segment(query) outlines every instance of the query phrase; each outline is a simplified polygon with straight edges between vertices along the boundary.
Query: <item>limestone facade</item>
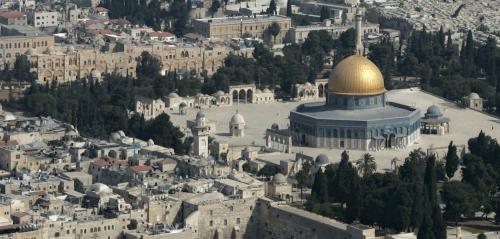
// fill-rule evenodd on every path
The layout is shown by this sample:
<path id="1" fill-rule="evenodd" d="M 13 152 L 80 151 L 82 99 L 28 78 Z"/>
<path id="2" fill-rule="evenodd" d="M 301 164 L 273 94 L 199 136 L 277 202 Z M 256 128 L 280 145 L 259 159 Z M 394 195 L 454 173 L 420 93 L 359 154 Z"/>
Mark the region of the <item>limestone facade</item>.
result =
<path id="1" fill-rule="evenodd" d="M 205 75 L 212 75 L 219 67 L 223 66 L 225 58 L 230 52 L 251 58 L 251 49 L 234 50 L 226 46 L 203 46 L 183 44 L 177 45 L 171 45 L 160 43 L 156 43 L 149 45 L 145 45 L 123 44 L 123 51 L 109 51 L 105 52 L 95 49 L 81 46 L 77 48 L 73 46 L 59 47 L 52 47 L 53 43 L 53 37 L 52 42 L 44 41 L 43 48 L 32 49 L 28 52 L 29 48 L 22 49 L 25 51 L 18 50 L 13 53 L 23 54 L 27 52 L 30 61 L 31 71 L 36 77 L 39 84 L 45 84 L 49 82 L 63 83 L 95 76 L 92 72 L 97 73 L 97 75 L 114 73 L 123 76 L 135 77 L 136 73 L 137 58 L 145 51 L 158 58 L 162 64 L 161 74 L 165 74 L 168 72 L 178 72 L 183 71 L 197 77 Z M 8 52 L 10 62 L 15 62 L 15 56 Z"/>
<path id="2" fill-rule="evenodd" d="M 240 38 L 246 35 L 257 38 L 266 39 L 275 43 L 280 43 L 284 41 L 291 25 L 291 18 L 277 15 L 275 16 L 257 15 L 250 17 L 243 16 L 237 17 L 211 18 L 201 19 L 197 19 L 193 21 L 194 30 L 195 32 L 208 38 L 221 38 L 223 39 Z M 275 39 L 266 32 L 272 23 L 278 23 L 280 27 L 280 32 L 275 38 Z"/>
<path id="3" fill-rule="evenodd" d="M 4 37 L 0 37 L 0 68 L 3 68 L 8 63 L 12 69 L 15 62 L 17 56 L 27 53 L 29 49 L 36 49 L 38 48 L 45 49 L 48 47 L 54 47 L 54 36 L 6 36 Z"/>

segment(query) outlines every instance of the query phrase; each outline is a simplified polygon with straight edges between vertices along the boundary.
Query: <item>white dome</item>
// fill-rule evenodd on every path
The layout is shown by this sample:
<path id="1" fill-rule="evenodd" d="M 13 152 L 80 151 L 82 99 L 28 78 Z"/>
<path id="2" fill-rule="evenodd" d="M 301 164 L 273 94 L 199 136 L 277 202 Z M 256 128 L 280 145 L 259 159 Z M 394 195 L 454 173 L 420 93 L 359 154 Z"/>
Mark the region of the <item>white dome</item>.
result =
<path id="1" fill-rule="evenodd" d="M 330 164 L 330 160 L 329 160 L 328 156 L 325 155 L 325 154 L 321 154 L 317 156 L 315 162 L 316 165 L 323 166 Z"/>
<path id="2" fill-rule="evenodd" d="M 120 134 L 116 132 L 112 132 L 110 138 L 111 136 L 111 140 L 116 141 L 120 140 L 121 138 Z"/>
<path id="3" fill-rule="evenodd" d="M 216 92 L 215 95 L 218 96 L 223 96 L 226 94 L 222 91 L 220 90 Z"/>
<path id="4" fill-rule="evenodd" d="M 153 140 L 151 139 L 149 139 L 148 142 L 148 146 L 152 146 L 155 145 Z"/>
<path id="5" fill-rule="evenodd" d="M 95 69 L 94 68 L 91 72 L 91 77 L 95 79 L 99 79 L 101 78 L 101 74 L 100 71 L 99 71 Z"/>
<path id="6" fill-rule="evenodd" d="M 97 183 L 90 185 L 88 189 L 86 190 L 86 194 L 102 195 L 103 194 L 112 194 L 112 189 L 107 186 L 107 185 L 100 183 Z"/>
<path id="7" fill-rule="evenodd" d="M 470 92 L 469 99 L 471 100 L 475 100 L 480 99 L 480 97 L 477 93 L 473 92 L 471 94 Z"/>
<path id="8" fill-rule="evenodd" d="M 311 86 L 311 84 L 312 83 L 309 82 L 305 83 L 305 86 Z"/>
<path id="9" fill-rule="evenodd" d="M 230 121 L 230 124 L 245 124 L 245 120 L 243 116 L 237 112 L 235 115 L 233 115 Z"/>
<path id="10" fill-rule="evenodd" d="M 47 54 L 52 55 L 56 53 L 56 52 L 54 48 L 55 47 L 47 47 L 47 50 L 46 48 L 45 54 Z"/>
<path id="11" fill-rule="evenodd" d="M 278 173 L 273 177 L 273 182 L 277 184 L 286 184 L 287 182 L 286 176 L 282 175 L 284 174 Z"/>
<path id="12" fill-rule="evenodd" d="M 263 92 L 266 93 L 272 93 L 272 91 L 270 89 L 266 88 L 265 88 Z"/>
<path id="13" fill-rule="evenodd" d="M 259 89 L 256 89 L 255 93 L 259 94 L 263 92 Z"/>
<path id="14" fill-rule="evenodd" d="M 178 98 L 179 96 L 177 93 L 173 92 L 169 94 L 168 97 L 171 98 Z"/>
<path id="15" fill-rule="evenodd" d="M 16 120 L 16 118 L 13 114 L 9 113 L 7 113 L 4 117 L 4 121 L 11 121 Z"/>

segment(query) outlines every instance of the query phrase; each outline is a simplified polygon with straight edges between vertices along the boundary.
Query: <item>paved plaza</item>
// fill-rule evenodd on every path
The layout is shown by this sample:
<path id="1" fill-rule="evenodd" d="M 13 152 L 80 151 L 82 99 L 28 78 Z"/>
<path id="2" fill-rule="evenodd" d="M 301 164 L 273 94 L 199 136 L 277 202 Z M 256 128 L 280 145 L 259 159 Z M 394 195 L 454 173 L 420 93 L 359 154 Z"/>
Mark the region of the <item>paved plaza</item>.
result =
<path id="1" fill-rule="evenodd" d="M 450 133 L 446 135 L 422 135 L 417 143 L 405 149 L 395 149 L 370 152 L 376 159 L 379 172 L 389 170 L 391 166 L 391 161 L 395 156 L 403 160 L 411 150 L 419 148 L 423 149 L 445 147 L 453 140 L 456 145 L 466 145 L 469 138 L 477 136 L 481 129 L 495 139 L 500 139 L 500 119 L 469 109 L 459 107 L 452 103 L 414 88 L 412 89 L 394 90 L 387 93 L 388 100 L 416 107 L 424 114 L 427 108 L 433 104 L 437 105 L 445 117 L 450 118 Z M 216 107 L 203 109 L 208 120 L 216 122 L 216 133 L 211 136 L 218 140 L 225 141 L 237 146 L 250 145 L 265 146 L 265 130 L 275 123 L 284 128 L 288 127 L 289 122 L 288 118 L 290 110 L 303 102 L 278 102 L 270 104 L 238 104 L 228 107 Z M 236 111 L 243 115 L 246 121 L 245 138 L 233 138 L 229 136 L 229 120 Z M 342 150 L 338 149 L 299 147 L 293 147 L 293 152 L 302 152 L 308 155 L 315 156 L 321 153 L 325 154 L 334 162 L 339 161 Z M 174 124 L 185 129 L 187 119 L 194 119 L 198 110 L 190 108 L 185 116 L 173 111 L 169 113 Z M 366 151 L 350 151 L 351 160 L 354 161 Z"/>

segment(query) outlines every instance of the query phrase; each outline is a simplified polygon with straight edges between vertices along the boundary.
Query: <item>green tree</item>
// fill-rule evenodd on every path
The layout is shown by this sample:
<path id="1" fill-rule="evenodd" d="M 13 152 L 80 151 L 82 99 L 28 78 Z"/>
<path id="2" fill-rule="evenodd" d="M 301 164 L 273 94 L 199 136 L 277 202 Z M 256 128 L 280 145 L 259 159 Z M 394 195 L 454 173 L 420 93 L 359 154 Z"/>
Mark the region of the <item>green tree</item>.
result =
<path id="1" fill-rule="evenodd" d="M 271 15 L 276 15 L 277 13 L 277 5 L 275 0 L 271 0 L 269 6 L 267 10 L 267 13 Z"/>
<path id="2" fill-rule="evenodd" d="M 30 71 L 30 64 L 26 55 L 18 55 L 20 56 L 16 56 L 16 59 L 14 65 L 14 77 L 19 81 L 27 81 L 29 82 L 33 80 L 33 77 Z"/>
<path id="3" fill-rule="evenodd" d="M 292 7 L 291 0 L 289 0 L 287 1 L 286 16 L 288 17 L 292 17 Z"/>
<path id="4" fill-rule="evenodd" d="M 320 11 L 320 20 L 321 22 L 325 20 L 330 18 L 330 13 L 327 8 L 323 6 Z"/>
<path id="5" fill-rule="evenodd" d="M 83 183 L 77 178 L 76 178 L 72 181 L 74 181 L 74 190 L 81 193 L 85 193 L 85 189 Z"/>
<path id="6" fill-rule="evenodd" d="M 145 77 L 151 78 L 155 78 L 159 75 L 161 68 L 161 63 L 158 59 L 153 56 L 148 52 L 144 51 L 146 52 L 142 52 L 141 56 L 139 58 L 136 69 L 138 77 L 140 78 Z"/>
<path id="7" fill-rule="evenodd" d="M 221 6 L 221 4 L 219 0 L 213 0 L 211 5 L 209 9 L 210 13 L 211 12 L 213 18 L 214 16 L 214 14 L 217 13 L 218 10 Z"/>
<path id="8" fill-rule="evenodd" d="M 275 22 L 273 22 L 267 29 L 268 33 L 273 37 L 273 43 L 275 43 L 276 39 L 276 38 L 279 34 L 281 30 L 281 28 L 279 24 Z M 274 0 L 272 0 L 273 3 Z"/>
<path id="9" fill-rule="evenodd" d="M 450 181 L 452 182 L 447 182 L 443 185 L 442 198 L 443 202 L 446 206 L 445 207 L 444 218 L 457 224 L 461 216 L 462 215 L 469 216 L 473 216 L 477 208 L 476 202 L 473 196 L 474 194 L 474 189 L 468 184 L 456 181 Z"/>
<path id="10" fill-rule="evenodd" d="M 257 176 L 261 176 L 270 177 L 276 175 L 280 171 L 279 167 L 274 165 L 268 164 L 265 165 L 265 166 L 260 169 L 257 173 Z"/>
<path id="11" fill-rule="evenodd" d="M 303 190 L 308 184 L 309 179 L 310 175 L 311 165 L 308 161 L 304 161 L 302 164 L 302 168 L 297 172 L 295 176 L 297 181 L 297 185 L 300 189 L 300 191 L 301 199 L 303 199 Z"/>
<path id="12" fill-rule="evenodd" d="M 433 208 L 432 211 L 432 219 L 433 225 L 432 229 L 433 229 L 434 238 L 439 239 L 446 239 L 447 237 L 446 227 L 447 227 L 443 219 L 443 218 L 440 207 L 437 203 Z"/>
<path id="13" fill-rule="evenodd" d="M 129 224 L 127 225 L 127 229 L 130 230 L 136 230 L 137 228 L 138 223 L 136 219 L 131 219 Z"/>
<path id="14" fill-rule="evenodd" d="M 450 178 L 451 179 L 458 168 L 459 164 L 459 159 L 457 153 L 457 149 L 455 145 L 453 145 L 453 141 L 451 141 L 448 147 L 448 150 L 446 156 L 446 173 L 449 179 Z"/>
<path id="15" fill-rule="evenodd" d="M 311 199 L 315 202 L 324 203 L 328 201 L 327 180 L 324 173 L 320 169 L 315 175 L 314 180 L 311 191 Z"/>
<path id="16" fill-rule="evenodd" d="M 356 161 L 356 165 L 359 173 L 364 177 L 373 174 L 376 170 L 377 166 L 376 165 L 375 158 L 371 155 L 369 153 L 365 153 L 361 158 Z"/>

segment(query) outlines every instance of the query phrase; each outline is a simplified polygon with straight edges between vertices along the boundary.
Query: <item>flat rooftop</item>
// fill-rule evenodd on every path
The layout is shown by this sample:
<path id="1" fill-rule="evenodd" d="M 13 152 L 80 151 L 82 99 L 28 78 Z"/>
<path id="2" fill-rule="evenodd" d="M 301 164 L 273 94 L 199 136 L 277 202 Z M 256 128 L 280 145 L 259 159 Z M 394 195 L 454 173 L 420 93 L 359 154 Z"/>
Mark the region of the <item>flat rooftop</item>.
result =
<path id="1" fill-rule="evenodd" d="M 402 118 L 406 118 L 411 116 L 415 113 L 419 113 L 417 109 L 412 107 L 408 107 L 401 105 L 388 103 L 384 107 L 369 109 L 346 110 L 330 109 L 326 109 L 324 102 L 317 102 L 313 103 L 306 103 L 297 107 L 292 113 L 319 120 L 353 121 L 357 122 L 366 121 L 377 121 L 389 119 Z"/>
<path id="2" fill-rule="evenodd" d="M 225 17 L 221 18 L 213 18 L 197 19 L 194 21 L 207 22 L 211 24 L 216 24 L 220 25 L 225 24 L 231 24 L 243 22 L 245 23 L 258 22 L 280 21 L 287 20 L 291 21 L 291 19 L 287 17 L 278 15 L 271 15 L 273 16 L 265 15 L 257 15 L 256 17 L 250 16 Z"/>

